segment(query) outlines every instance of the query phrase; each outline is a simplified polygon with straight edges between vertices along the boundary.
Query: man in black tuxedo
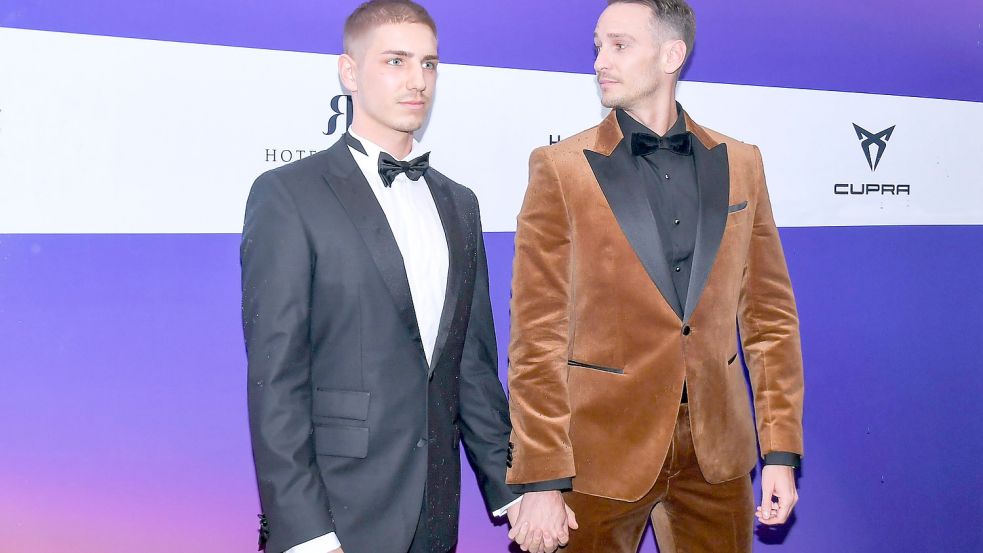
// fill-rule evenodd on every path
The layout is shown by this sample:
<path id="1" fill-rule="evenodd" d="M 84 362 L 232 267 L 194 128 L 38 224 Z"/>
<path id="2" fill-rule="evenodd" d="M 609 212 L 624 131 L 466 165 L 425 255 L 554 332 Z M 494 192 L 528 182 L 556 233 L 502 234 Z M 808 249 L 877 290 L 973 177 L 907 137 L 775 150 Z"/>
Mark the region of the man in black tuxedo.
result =
<path id="1" fill-rule="evenodd" d="M 429 167 L 428 156 L 412 138 L 429 112 L 436 82 L 437 44 L 435 24 L 423 8 L 408 0 L 373 0 L 360 6 L 345 23 L 345 54 L 339 58 L 340 78 L 353 97 L 354 118 L 351 130 L 328 150 L 261 175 L 254 184 L 247 203 L 241 249 L 244 333 L 248 354 L 248 407 L 253 450 L 263 511 L 259 545 L 271 553 L 407 553 L 447 553 L 456 543 L 460 487 L 459 443 L 462 437 L 489 510 L 516 515 L 518 498 L 504 482 L 510 426 L 506 400 L 497 373 L 497 354 L 478 204 L 474 193 Z"/>

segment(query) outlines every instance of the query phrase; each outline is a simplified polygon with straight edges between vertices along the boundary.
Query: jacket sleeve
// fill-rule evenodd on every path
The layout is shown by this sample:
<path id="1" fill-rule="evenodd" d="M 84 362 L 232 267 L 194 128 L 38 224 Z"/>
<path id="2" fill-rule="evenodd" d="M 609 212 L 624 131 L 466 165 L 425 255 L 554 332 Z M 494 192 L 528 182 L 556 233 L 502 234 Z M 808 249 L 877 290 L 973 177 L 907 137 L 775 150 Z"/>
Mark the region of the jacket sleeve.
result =
<path id="1" fill-rule="evenodd" d="M 487 263 L 477 202 L 473 196 L 477 242 L 477 256 L 475 280 L 470 316 L 461 365 L 461 412 L 462 436 L 469 461 L 474 469 L 489 512 L 498 510 L 518 498 L 505 483 L 505 475 L 508 451 L 508 440 L 511 427 L 509 422 L 508 405 L 498 373 L 498 357 L 493 316 L 490 300 Z"/>
<path id="2" fill-rule="evenodd" d="M 757 189 L 752 232 L 739 301 L 738 318 L 745 359 L 751 377 L 760 450 L 763 457 L 776 451 L 799 455 L 803 454 L 802 421 L 804 387 L 802 358 L 797 310 L 786 263 L 772 211 L 760 151 L 754 146 L 757 180 Z"/>
<path id="3" fill-rule="evenodd" d="M 312 438 L 310 370 L 310 294 L 312 271 L 310 247 L 295 201 L 275 173 L 268 172 L 256 180 L 248 197 L 241 245 L 242 307 L 243 327 L 248 359 L 248 408 L 250 432 L 261 503 L 268 523 L 267 551 L 279 552 L 335 530 L 325 489 L 317 467 Z"/>
<path id="4" fill-rule="evenodd" d="M 547 148 L 533 150 L 530 160 L 530 180 L 517 222 L 512 286 L 509 385 L 512 426 L 513 460 L 506 479 L 512 484 L 529 484 L 553 481 L 551 488 L 566 487 L 567 480 L 575 475 L 574 458 L 569 435 L 570 409 L 567 386 L 572 263 L 571 252 L 571 227 L 555 164 Z M 536 489 L 527 487 L 518 489 L 529 491 Z"/>

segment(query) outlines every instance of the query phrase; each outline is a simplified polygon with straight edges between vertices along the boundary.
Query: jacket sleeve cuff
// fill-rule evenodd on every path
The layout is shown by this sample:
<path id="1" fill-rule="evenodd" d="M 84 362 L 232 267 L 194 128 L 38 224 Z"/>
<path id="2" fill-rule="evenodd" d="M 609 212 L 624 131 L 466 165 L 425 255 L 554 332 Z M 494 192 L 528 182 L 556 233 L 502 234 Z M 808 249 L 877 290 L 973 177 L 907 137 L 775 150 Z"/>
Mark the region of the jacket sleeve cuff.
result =
<path id="1" fill-rule="evenodd" d="M 799 454 L 788 452 L 777 451 L 766 454 L 764 458 L 764 465 L 781 465 L 790 466 L 794 468 L 800 467 L 801 463 L 801 457 Z"/>
<path id="2" fill-rule="evenodd" d="M 329 553 L 341 547 L 340 543 L 335 532 L 331 532 L 295 546 L 284 553 Z"/>
<path id="3" fill-rule="evenodd" d="M 500 517 L 506 515 L 509 509 L 513 506 L 521 502 L 522 496 L 520 496 L 504 506 L 494 511 L 492 514 L 493 517 Z"/>
<path id="4" fill-rule="evenodd" d="M 530 492 L 549 491 L 567 491 L 572 490 L 572 478 L 563 478 L 559 479 L 531 483 L 519 484 L 510 484 L 509 486 L 514 493 L 521 494 Z"/>

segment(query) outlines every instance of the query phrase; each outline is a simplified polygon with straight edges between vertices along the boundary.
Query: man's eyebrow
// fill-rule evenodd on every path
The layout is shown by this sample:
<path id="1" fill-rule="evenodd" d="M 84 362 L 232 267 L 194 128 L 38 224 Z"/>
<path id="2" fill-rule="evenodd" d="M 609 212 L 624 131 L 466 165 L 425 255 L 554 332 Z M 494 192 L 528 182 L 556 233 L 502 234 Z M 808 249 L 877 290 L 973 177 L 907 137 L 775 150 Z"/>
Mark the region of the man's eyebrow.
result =
<path id="1" fill-rule="evenodd" d="M 413 54 L 409 52 L 400 50 L 387 50 L 380 53 L 386 55 L 390 55 L 402 57 L 413 57 Z"/>
<path id="2" fill-rule="evenodd" d="M 626 33 L 607 33 L 605 36 L 608 38 L 618 39 L 616 38 L 624 38 L 633 39 L 633 37 Z M 599 36 L 596 31 L 593 35 L 595 39 Z"/>
<path id="3" fill-rule="evenodd" d="M 423 57 L 423 61 L 437 61 L 439 60 L 439 56 L 435 54 L 431 54 Z"/>

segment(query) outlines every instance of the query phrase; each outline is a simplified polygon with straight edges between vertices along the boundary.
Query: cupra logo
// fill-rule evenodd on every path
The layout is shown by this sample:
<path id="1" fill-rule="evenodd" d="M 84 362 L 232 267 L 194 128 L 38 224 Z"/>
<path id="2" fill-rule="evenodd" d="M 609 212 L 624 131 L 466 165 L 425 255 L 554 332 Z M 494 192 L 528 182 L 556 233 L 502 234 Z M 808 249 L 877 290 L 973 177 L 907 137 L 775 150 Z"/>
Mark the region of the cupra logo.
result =
<path id="1" fill-rule="evenodd" d="M 853 123 L 854 127 L 869 165 L 873 171 L 876 169 L 887 147 L 887 143 L 891 137 L 896 126 L 893 126 L 875 134 Z M 876 156 L 872 155 L 872 149 L 876 147 Z"/>

